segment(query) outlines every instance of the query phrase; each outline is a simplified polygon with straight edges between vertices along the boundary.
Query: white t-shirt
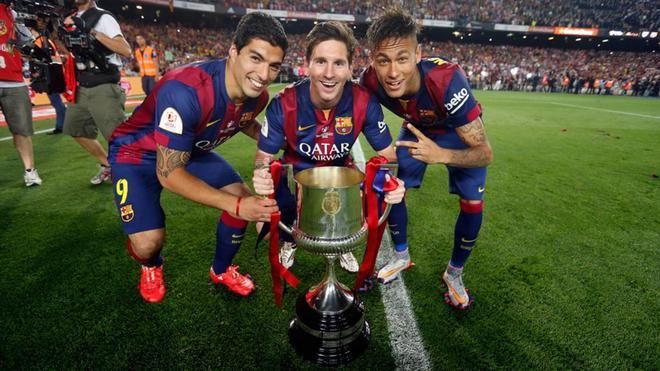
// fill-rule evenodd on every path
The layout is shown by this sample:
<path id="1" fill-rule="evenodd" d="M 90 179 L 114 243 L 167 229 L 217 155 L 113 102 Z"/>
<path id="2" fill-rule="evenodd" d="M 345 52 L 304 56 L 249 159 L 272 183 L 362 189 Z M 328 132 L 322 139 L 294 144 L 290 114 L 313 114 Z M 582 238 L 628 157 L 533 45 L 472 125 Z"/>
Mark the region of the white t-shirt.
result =
<path id="1" fill-rule="evenodd" d="M 110 38 L 114 38 L 115 36 L 119 35 L 123 36 L 119 25 L 115 18 L 107 14 L 103 14 L 93 29 L 98 32 L 102 32 Z M 122 63 L 120 57 L 115 53 L 114 53 L 106 57 L 109 62 L 117 66 L 121 67 Z M 84 13 L 84 11 L 77 13 L 77 16 L 82 16 Z M 96 7 L 97 9 L 102 10 L 104 9 Z"/>

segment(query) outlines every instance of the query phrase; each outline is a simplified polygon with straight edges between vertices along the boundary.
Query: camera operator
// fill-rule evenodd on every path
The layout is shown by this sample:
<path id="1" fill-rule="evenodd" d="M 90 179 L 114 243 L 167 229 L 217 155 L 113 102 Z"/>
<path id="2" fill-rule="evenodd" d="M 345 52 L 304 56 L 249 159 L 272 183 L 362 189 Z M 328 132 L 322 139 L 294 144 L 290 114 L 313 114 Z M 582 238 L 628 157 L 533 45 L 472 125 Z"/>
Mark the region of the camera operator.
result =
<path id="1" fill-rule="evenodd" d="M 100 170 L 90 181 L 94 186 L 110 180 L 111 170 L 107 158 L 107 152 L 96 139 L 99 130 L 108 141 L 114 129 L 125 119 L 124 112 L 125 94 L 119 85 L 121 61 L 119 55 L 130 57 L 131 49 L 120 29 L 118 22 L 112 14 L 96 6 L 95 0 L 76 0 L 77 13 L 63 20 L 66 27 L 77 29 L 90 36 L 92 50 L 91 54 L 74 47 L 65 40 L 65 44 L 75 57 L 78 84 L 75 102 L 69 106 L 64 125 L 64 133 L 70 135 L 87 151 L 100 162 Z M 94 58 L 100 53 L 103 58 Z"/>
<path id="2" fill-rule="evenodd" d="M 49 17 L 41 15 L 37 15 L 36 21 L 31 29 L 33 35 L 36 39 L 33 45 L 45 51 L 48 56 L 49 77 L 41 84 L 37 81 L 33 79 L 32 86 L 33 90 L 46 93 L 48 98 L 56 112 L 56 124 L 54 130 L 46 135 L 62 134 L 66 111 L 66 107 L 64 104 L 60 95 L 64 90 L 63 60 L 54 41 L 49 38 L 52 28 L 52 24 Z"/>
<path id="3" fill-rule="evenodd" d="M 32 109 L 27 86 L 23 78 L 22 68 L 23 64 L 19 50 L 14 47 L 12 42 L 16 41 L 17 36 L 25 33 L 17 33 L 14 27 L 16 14 L 7 3 L 3 2 L 0 5 L 0 106 L 13 138 L 14 145 L 24 165 L 24 181 L 26 186 L 41 185 L 42 181 L 34 167 L 34 159 L 32 139 L 34 132 L 32 121 Z"/>

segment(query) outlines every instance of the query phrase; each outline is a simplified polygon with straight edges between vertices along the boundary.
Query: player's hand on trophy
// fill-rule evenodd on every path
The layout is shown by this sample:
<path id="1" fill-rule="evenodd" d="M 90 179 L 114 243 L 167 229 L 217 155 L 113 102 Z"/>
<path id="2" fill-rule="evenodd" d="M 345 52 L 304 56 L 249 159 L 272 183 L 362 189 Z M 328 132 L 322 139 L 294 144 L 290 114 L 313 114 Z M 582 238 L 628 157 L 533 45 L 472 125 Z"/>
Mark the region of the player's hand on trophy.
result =
<path id="1" fill-rule="evenodd" d="M 398 178 L 394 177 L 394 179 L 398 184 L 397 188 L 391 191 L 386 193 L 384 201 L 389 204 L 396 204 L 400 203 L 405 195 L 405 186 L 404 181 Z M 386 181 L 390 181 L 390 175 L 386 175 Z"/>
<path id="2" fill-rule="evenodd" d="M 271 214 L 277 212 L 278 210 L 277 202 L 273 199 L 266 199 L 255 196 L 251 196 L 242 198 L 239 212 L 237 216 L 245 220 L 252 221 L 262 221 L 266 222 L 270 221 Z"/>
<path id="3" fill-rule="evenodd" d="M 253 182 L 255 193 L 261 196 L 268 196 L 274 192 L 274 186 L 272 178 L 268 167 L 264 167 L 262 168 L 258 168 L 254 170 L 252 182 Z"/>
<path id="4" fill-rule="evenodd" d="M 258 162 L 253 173 L 253 180 L 252 178 L 255 193 L 261 196 L 268 196 L 274 192 L 274 185 L 273 180 L 271 176 L 269 166 L 273 157 L 269 156 Z"/>

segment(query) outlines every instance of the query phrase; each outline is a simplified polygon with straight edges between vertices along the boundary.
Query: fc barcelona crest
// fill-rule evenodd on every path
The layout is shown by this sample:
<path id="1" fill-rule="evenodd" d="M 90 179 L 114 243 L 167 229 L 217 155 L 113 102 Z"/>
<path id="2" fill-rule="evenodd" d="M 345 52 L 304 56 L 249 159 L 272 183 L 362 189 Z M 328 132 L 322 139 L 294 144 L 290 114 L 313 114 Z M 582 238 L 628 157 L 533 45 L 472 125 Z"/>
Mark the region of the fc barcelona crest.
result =
<path id="1" fill-rule="evenodd" d="M 134 212 L 132 208 L 132 204 L 127 204 L 129 205 L 122 206 L 120 210 L 121 216 L 122 221 L 127 223 L 133 220 L 134 216 Z"/>
<path id="2" fill-rule="evenodd" d="M 325 193 L 322 203 L 322 210 L 328 215 L 333 216 L 337 214 L 341 209 L 341 201 L 340 196 L 338 192 L 331 189 Z"/>
<path id="3" fill-rule="evenodd" d="M 351 133 L 353 128 L 352 118 L 350 117 L 338 117 L 335 121 L 335 130 L 338 134 L 342 135 L 346 135 Z"/>
<path id="4" fill-rule="evenodd" d="M 431 121 L 435 121 L 435 120 L 437 117 L 436 113 L 432 110 L 420 109 L 419 111 L 419 115 L 422 120 Z"/>

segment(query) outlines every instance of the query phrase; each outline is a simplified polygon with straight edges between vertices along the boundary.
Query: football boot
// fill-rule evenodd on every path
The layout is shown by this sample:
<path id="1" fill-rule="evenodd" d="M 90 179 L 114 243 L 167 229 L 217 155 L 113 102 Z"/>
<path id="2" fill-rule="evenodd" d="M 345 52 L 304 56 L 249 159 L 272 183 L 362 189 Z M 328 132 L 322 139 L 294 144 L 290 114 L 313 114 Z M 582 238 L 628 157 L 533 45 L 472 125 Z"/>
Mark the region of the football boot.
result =
<path id="1" fill-rule="evenodd" d="M 447 292 L 444 293 L 445 302 L 451 306 L 460 310 L 465 310 L 473 303 L 473 299 L 469 294 L 469 290 L 465 288 L 462 278 L 462 270 L 454 270 L 453 273 L 451 268 L 448 268 L 442 275 L 442 280 L 447 288 Z"/>
<path id="2" fill-rule="evenodd" d="M 359 265 L 355 257 L 352 252 L 346 252 L 348 253 L 341 254 L 339 257 L 340 266 L 344 269 L 349 272 L 354 273 L 358 272 L 359 268 Z"/>
<path id="3" fill-rule="evenodd" d="M 152 303 L 160 302 L 164 297 L 166 290 L 164 283 L 163 276 L 162 265 L 157 267 L 148 267 L 143 265 L 141 268 L 141 277 L 139 285 L 139 290 L 142 297 L 145 301 Z"/>
<path id="4" fill-rule="evenodd" d="M 415 265 L 409 258 L 402 258 L 397 254 L 395 253 L 388 263 L 379 270 L 377 276 L 378 281 L 382 284 L 387 284 L 395 280 L 399 277 L 400 272 L 407 270 Z"/>
<path id="5" fill-rule="evenodd" d="M 210 279 L 216 284 L 223 284 L 231 291 L 245 297 L 249 295 L 255 288 L 254 283 L 249 275 L 243 275 L 238 272 L 239 267 L 235 265 L 230 265 L 225 273 L 215 274 L 212 267 L 210 270 Z"/>
<path id="6" fill-rule="evenodd" d="M 294 263 L 295 259 L 296 248 L 296 244 L 291 242 L 284 242 L 280 249 L 279 256 L 279 260 L 282 265 L 288 270 Z"/>

